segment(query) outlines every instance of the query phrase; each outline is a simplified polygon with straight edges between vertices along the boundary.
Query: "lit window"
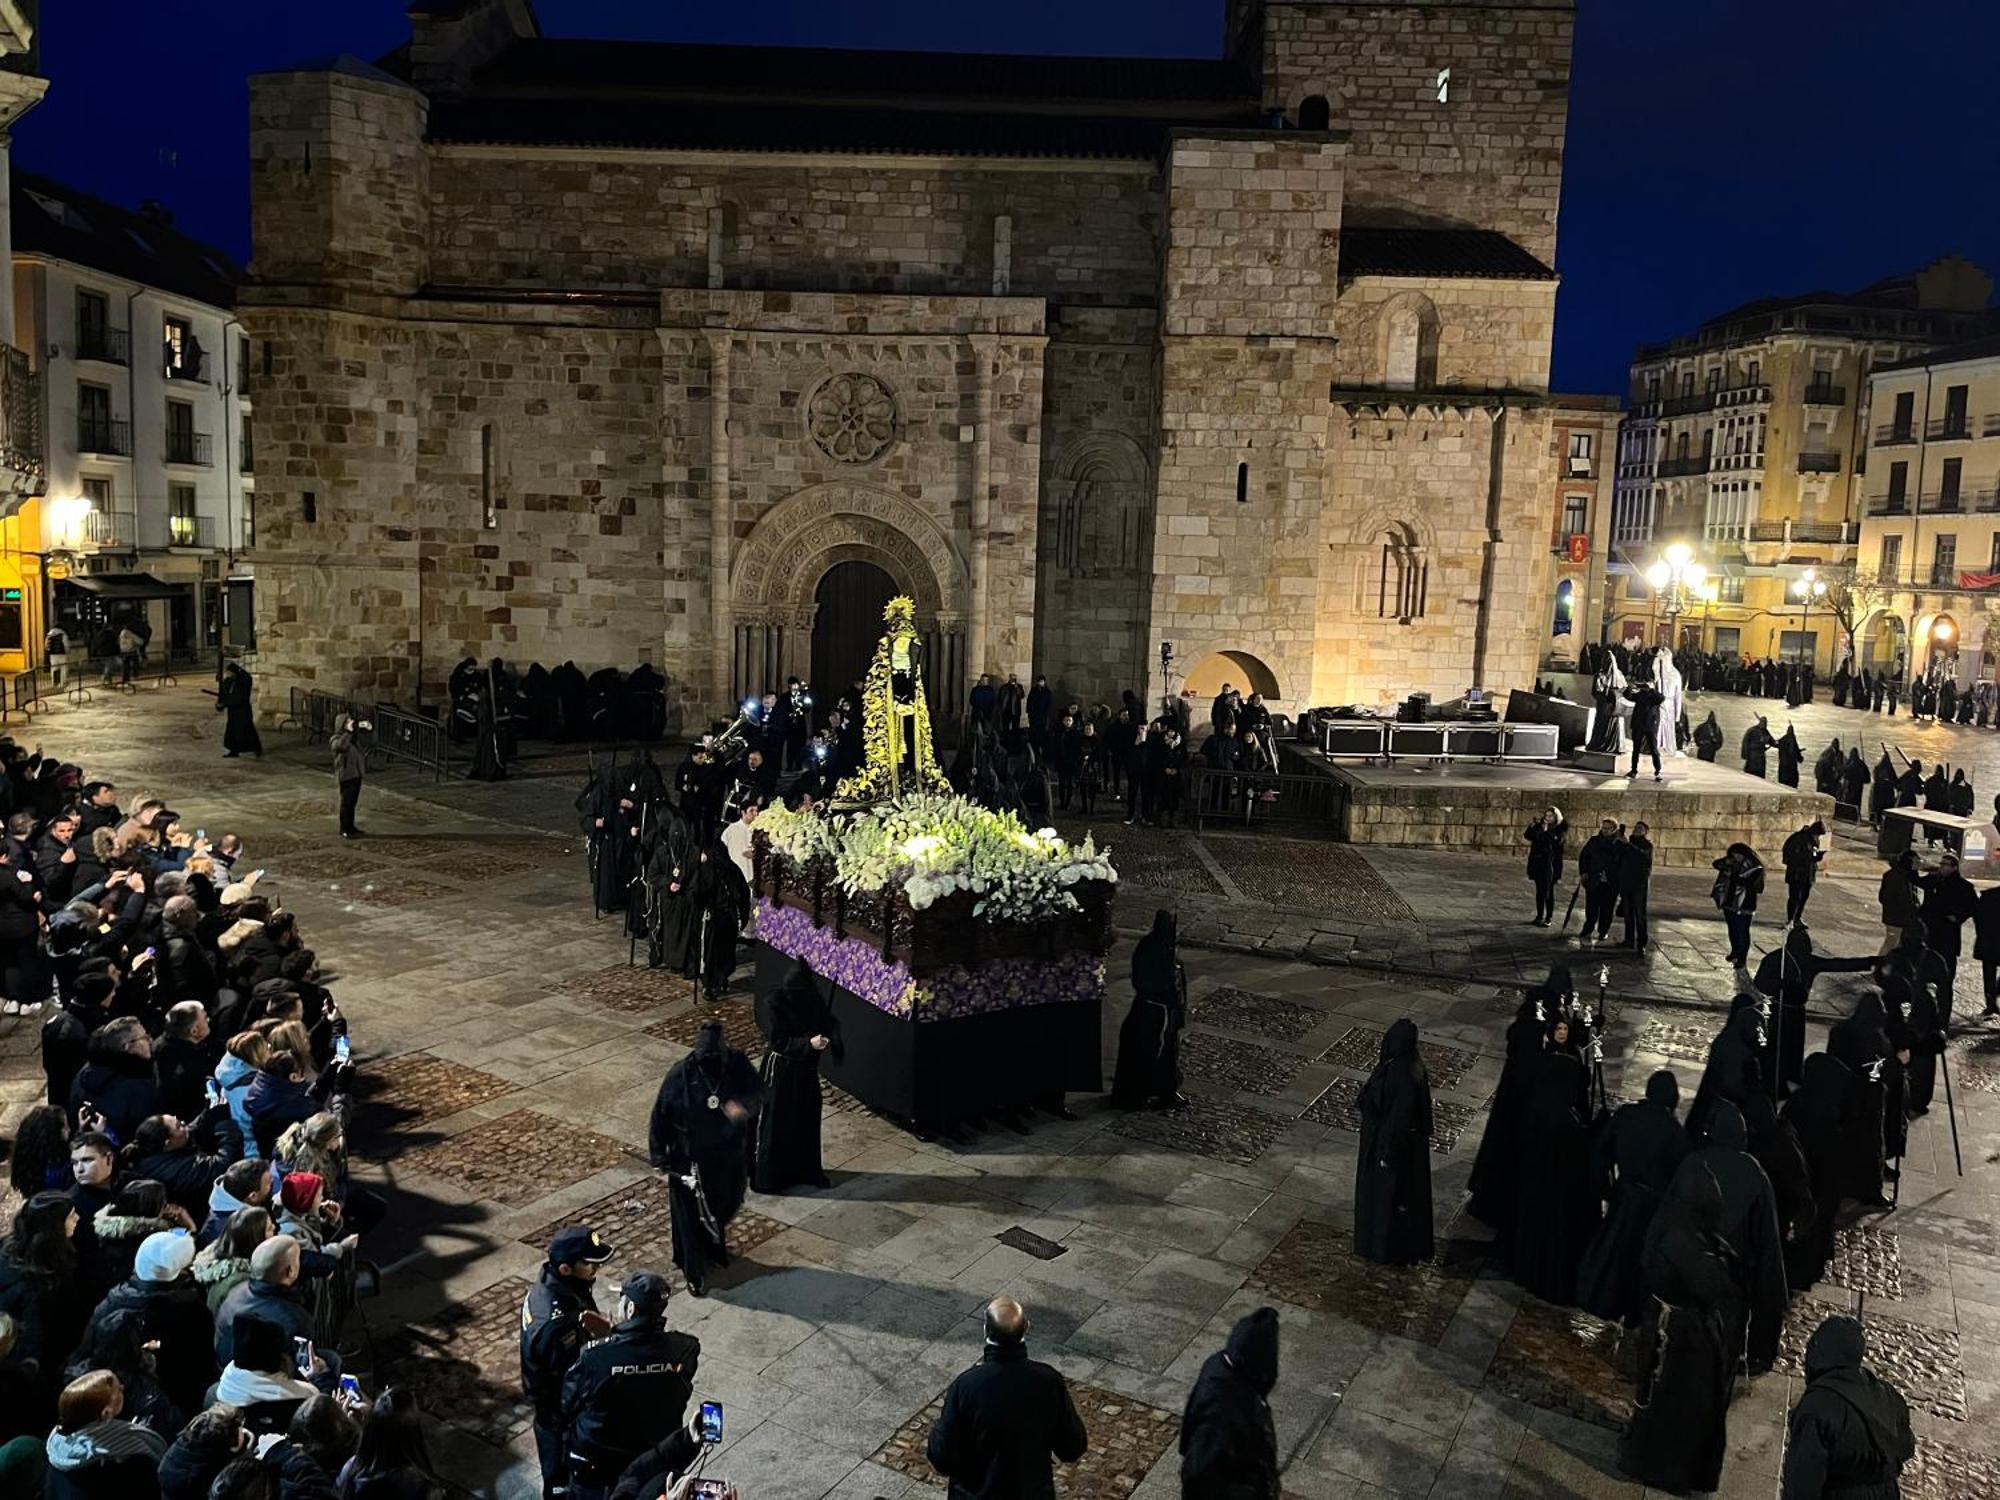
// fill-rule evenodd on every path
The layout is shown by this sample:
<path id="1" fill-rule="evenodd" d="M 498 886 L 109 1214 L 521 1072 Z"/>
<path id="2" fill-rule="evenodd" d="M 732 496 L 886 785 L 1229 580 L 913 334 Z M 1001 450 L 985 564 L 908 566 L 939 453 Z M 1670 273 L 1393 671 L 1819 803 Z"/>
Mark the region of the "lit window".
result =
<path id="1" fill-rule="evenodd" d="M 1436 102 L 1442 104 L 1448 102 L 1451 73 L 1451 69 L 1447 67 L 1438 71 L 1435 82 L 1435 92 Z"/>

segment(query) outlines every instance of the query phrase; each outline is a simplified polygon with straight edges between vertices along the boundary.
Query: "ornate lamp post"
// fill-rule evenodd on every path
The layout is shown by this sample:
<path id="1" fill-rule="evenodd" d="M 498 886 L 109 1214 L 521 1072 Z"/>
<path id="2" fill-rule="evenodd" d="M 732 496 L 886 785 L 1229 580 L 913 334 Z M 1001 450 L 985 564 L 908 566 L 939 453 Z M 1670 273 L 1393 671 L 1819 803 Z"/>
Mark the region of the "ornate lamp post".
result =
<path id="1" fill-rule="evenodd" d="M 1796 655 L 1798 659 L 1803 659 L 1810 644 L 1809 625 L 1810 611 L 1814 602 L 1825 598 L 1828 586 L 1825 581 L 1818 578 L 1815 569 L 1809 567 L 1794 581 L 1791 592 L 1802 602 L 1802 617 L 1799 649 Z"/>
<path id="2" fill-rule="evenodd" d="M 1677 542 L 1667 547 L 1662 557 L 1647 570 L 1646 577 L 1654 592 L 1656 605 L 1663 603 L 1668 617 L 1668 643 L 1670 650 L 1676 642 L 1675 621 L 1700 596 L 1708 578 L 1706 567 L 1694 560 L 1693 549 L 1686 544 Z"/>

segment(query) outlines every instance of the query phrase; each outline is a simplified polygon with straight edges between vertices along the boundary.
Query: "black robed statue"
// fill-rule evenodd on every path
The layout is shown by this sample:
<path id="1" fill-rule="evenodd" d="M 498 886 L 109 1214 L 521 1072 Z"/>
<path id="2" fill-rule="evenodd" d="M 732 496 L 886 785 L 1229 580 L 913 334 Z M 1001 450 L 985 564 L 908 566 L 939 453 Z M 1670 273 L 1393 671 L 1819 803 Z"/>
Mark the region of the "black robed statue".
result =
<path id="1" fill-rule="evenodd" d="M 1152 929 L 1136 946 L 1132 961 L 1134 1001 L 1122 1026 L 1110 1100 L 1118 1108 L 1176 1107 L 1185 1102 L 1180 1093 L 1179 1036 L 1186 1017 L 1186 980 L 1176 952 L 1177 921 L 1172 911 L 1157 910 Z"/>
<path id="2" fill-rule="evenodd" d="M 673 1263 L 683 1271 L 693 1296 L 705 1295 L 707 1270 L 728 1265 L 726 1229 L 746 1195 L 748 1155 L 745 1138 L 761 1100 L 757 1077 L 746 1055 L 725 1044 L 722 1023 L 713 1020 L 700 1027 L 692 1051 L 668 1072 L 656 1097 L 649 1129 L 649 1160 L 668 1182 Z"/>
<path id="3" fill-rule="evenodd" d="M 1427 1073 L 1419 1054 L 1417 1026 L 1406 1018 L 1394 1022 L 1383 1039 L 1377 1067 L 1359 1094 L 1358 1104 L 1361 1123 L 1355 1198 L 1354 1252 L 1364 1259 L 1385 1264 L 1415 1264 L 1431 1259 L 1434 1249 L 1430 1167 L 1432 1103 Z"/>
<path id="4" fill-rule="evenodd" d="M 761 1071 L 765 1100 L 757 1125 L 754 1187 L 761 1193 L 777 1193 L 796 1185 L 825 1187 L 830 1184 L 822 1169 L 820 1063 L 822 1054 L 832 1049 L 838 1057 L 839 1027 L 817 982 L 805 965 L 795 963 L 768 1002 L 769 1036 Z"/>

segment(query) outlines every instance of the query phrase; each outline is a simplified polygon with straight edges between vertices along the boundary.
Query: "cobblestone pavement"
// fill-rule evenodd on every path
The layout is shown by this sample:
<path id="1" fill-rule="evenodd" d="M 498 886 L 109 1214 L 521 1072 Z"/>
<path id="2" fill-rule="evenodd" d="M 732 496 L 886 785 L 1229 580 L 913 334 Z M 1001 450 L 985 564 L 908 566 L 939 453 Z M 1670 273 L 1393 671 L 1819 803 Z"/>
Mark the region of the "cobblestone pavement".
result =
<path id="1" fill-rule="evenodd" d="M 1031 1133 L 923 1144 L 869 1112 L 830 1097 L 823 1139 L 830 1189 L 751 1199 L 735 1226 L 740 1256 L 703 1301 L 676 1295 L 668 1317 L 703 1340 L 699 1392 L 726 1405 L 728 1440 L 707 1466 L 757 1500 L 939 1496 L 920 1452 L 929 1412 L 951 1377 L 979 1357 L 981 1304 L 1003 1290 L 1028 1304 L 1034 1350 L 1072 1379 L 1093 1431 L 1092 1457 L 1059 1478 L 1063 1496 L 1166 1500 L 1178 1494 L 1175 1428 L 1194 1374 L 1248 1309 L 1275 1304 L 1285 1335 L 1273 1404 L 1287 1495 L 1303 1500 L 1528 1496 L 1644 1497 L 1616 1471 L 1617 1426 L 1629 1401 L 1628 1352 L 1601 1326 L 1525 1297 L 1497 1271 L 1483 1228 L 1458 1211 L 1521 977 L 1563 951 L 1544 933 L 1484 979 L 1471 949 L 1445 979 L 1296 958 L 1335 921 L 1376 934 L 1381 891 L 1359 891 L 1351 911 L 1311 927 L 1271 906 L 1210 901 L 1183 914 L 1186 926 L 1258 910 L 1266 951 L 1188 947 L 1192 1054 L 1220 1061 L 1188 1082 L 1189 1110 L 1121 1115 L 1097 1098 L 1073 1098 L 1077 1121 L 1038 1116 Z M 339 845 L 323 757 L 276 733 L 264 762 L 206 762 L 216 719 L 188 689 L 42 715 L 28 738 L 108 772 L 126 794 L 161 788 L 207 828 L 236 827 L 330 964 L 369 1084 L 356 1141 L 387 1156 L 357 1168 L 393 1205 L 371 1248 L 387 1283 L 344 1352 L 364 1380 L 408 1379 L 432 1416 L 434 1459 L 470 1492 L 522 1500 L 538 1492 L 514 1364 L 519 1302 L 555 1226 L 588 1220 L 621 1248 L 618 1265 L 666 1269 L 667 1215 L 643 1156 L 650 1100 L 701 1013 L 678 980 L 620 971 L 627 947 L 614 922 L 591 922 L 579 848 L 560 837 L 573 788 L 553 778 L 487 788 L 385 776 L 363 794 L 361 844 Z M 2000 1243 L 1991 1157 L 2000 1152 L 2000 1094 L 1972 1086 L 1956 1093 L 1966 1178 L 1956 1176 L 1944 1108 L 1915 1123 L 1896 1212 L 1843 1233 L 1828 1277 L 1793 1314 L 1790 1351 L 1827 1310 L 1860 1312 L 1883 1371 L 1910 1395 L 1921 1444 L 1905 1493 L 1935 1500 L 2000 1493 L 2000 1381 L 1981 1356 L 2000 1339 Z M 1434 1174 L 1438 1261 L 1408 1270 L 1363 1266 L 1352 1258 L 1353 1095 L 1391 1021 L 1417 1019 L 1438 1081 Z M 1653 1067 L 1674 1066 L 1691 1095 L 1711 1018 L 1640 1001 L 1614 1004 L 1607 1091 L 1630 1098 Z M 1750 1382 L 1731 1411 L 1725 1496 L 1773 1494 L 1796 1365 Z M 1492 874 L 1339 851 L 1342 882 L 1362 885 L 1364 868 L 1431 923 L 1496 905 Z M 8 1126 L 38 1091 L 33 1022 L 0 1024 L 0 1099 Z M 1128 941 L 1112 952 L 1103 1044 L 1109 1060 L 1130 994 Z M 2000 1069 L 2000 1035 L 1970 1035 L 1954 1051 L 1954 1077 Z M 1712 920 L 1688 911 L 1663 952 L 1708 943 Z M 1839 875 L 1821 895 L 1829 934 L 1851 925 Z M 405 905 L 371 899 L 356 883 L 433 888 Z M 339 875 L 336 854 L 380 863 L 383 874 Z M 719 1007 L 743 1035 L 749 1000 L 739 990 Z M 1120 909 L 1144 921 L 1155 895 L 1134 887 Z M 1222 889 L 1234 863 L 1188 855 Z M 1157 852 L 1179 835 L 1111 829 Z M 1636 992 L 1636 965 L 1614 961 L 1613 991 Z"/>

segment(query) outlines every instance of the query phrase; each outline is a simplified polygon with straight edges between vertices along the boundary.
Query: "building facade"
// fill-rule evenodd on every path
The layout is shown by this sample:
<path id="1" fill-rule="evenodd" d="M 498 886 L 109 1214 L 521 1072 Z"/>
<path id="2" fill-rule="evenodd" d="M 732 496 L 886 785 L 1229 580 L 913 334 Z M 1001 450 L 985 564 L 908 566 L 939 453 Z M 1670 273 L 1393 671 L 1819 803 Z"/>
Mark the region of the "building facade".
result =
<path id="1" fill-rule="evenodd" d="M 1543 658 L 1553 667 L 1574 667 L 1583 645 L 1608 639 L 1607 555 L 1611 533 L 1611 457 L 1617 437 L 1622 403 L 1618 397 L 1596 396 L 1555 396 L 1551 420 L 1551 469 L 1553 474 L 1550 547 L 1554 563 L 1551 591 L 1544 614 L 1548 631 Z"/>
<path id="2" fill-rule="evenodd" d="M 262 439 L 257 446 L 260 682 L 404 699 L 436 693 L 462 655 L 660 668 L 689 718 L 796 673 L 827 694 L 852 680 L 891 591 L 916 600 L 934 696 L 956 706 L 976 672 L 1047 673 L 1061 692 L 1096 698 L 1235 683 L 1291 707 L 1528 682 L 1547 633 L 1518 603 L 1548 597 L 1553 263 L 1572 20 L 1569 1 L 1231 0 L 1221 60 L 1086 60 L 638 45 L 544 39 L 525 0 L 462 0 L 415 7 L 410 45 L 375 66 L 350 59 L 252 80 L 253 266 L 243 301 Z"/>
<path id="3" fill-rule="evenodd" d="M 11 252 L 0 242 L 0 676 L 25 671 L 38 662 L 45 580 L 40 554 L 40 499 L 46 488 L 42 393 L 31 345 L 16 326 Z M 11 175 L 11 129 L 38 102 L 48 86 L 40 71 L 36 3 L 0 4 L 0 189 L 6 189 Z M 5 216 L 0 215 L 0 237 L 9 234 Z"/>
<path id="4" fill-rule="evenodd" d="M 1631 368 L 1630 411 L 1621 425 L 1613 497 L 1612 573 L 1617 639 L 1667 640 L 1670 621 L 1643 578 L 1647 567 L 1673 542 L 1687 543 L 1707 569 L 1715 598 L 1697 601 L 1678 616 L 1678 640 L 1721 654 L 1815 662 L 1829 672 L 1846 646 L 1831 616 L 1808 617 L 1792 588 L 1808 568 L 1831 577 L 1853 570 L 1861 525 L 1856 485 L 1867 462 L 1868 382 L 1875 366 L 1968 337 L 1991 325 L 1991 281 L 1976 267 L 1954 256 L 1852 293 L 1818 293 L 1746 304 L 1664 344 L 1642 347 Z"/>
<path id="5" fill-rule="evenodd" d="M 222 252 L 177 232 L 164 208 L 124 209 L 49 179 L 18 172 L 13 177 L 11 223 L 16 324 L 39 369 L 46 423 L 46 488 L 31 526 L 49 578 L 37 606 L 65 628 L 76 653 L 113 620 L 143 617 L 151 631 L 151 649 L 187 654 L 252 643 L 253 610 L 244 546 L 253 533 L 250 411 L 243 387 L 248 338 L 231 309 L 240 272 Z"/>
<path id="6" fill-rule="evenodd" d="M 2000 681 L 2000 633 L 1993 629 L 2000 606 L 2000 335 L 1880 366 L 1871 376 L 1869 455 L 1862 497 L 1859 585 L 1866 590 L 1867 615 L 1857 620 L 1857 663 L 1946 673 L 1963 684 Z"/>

